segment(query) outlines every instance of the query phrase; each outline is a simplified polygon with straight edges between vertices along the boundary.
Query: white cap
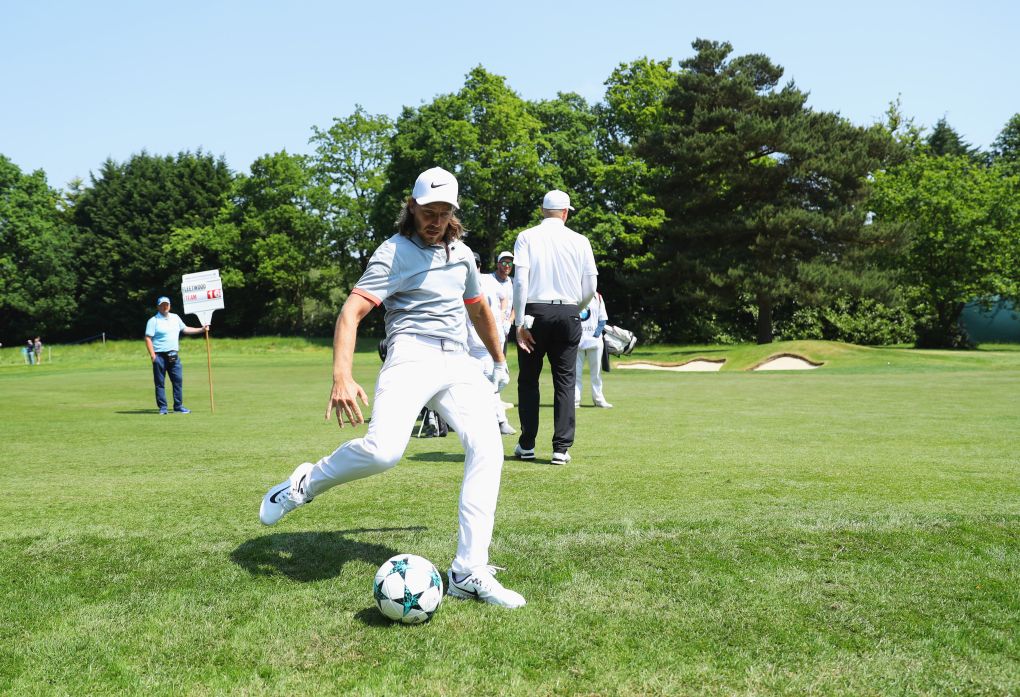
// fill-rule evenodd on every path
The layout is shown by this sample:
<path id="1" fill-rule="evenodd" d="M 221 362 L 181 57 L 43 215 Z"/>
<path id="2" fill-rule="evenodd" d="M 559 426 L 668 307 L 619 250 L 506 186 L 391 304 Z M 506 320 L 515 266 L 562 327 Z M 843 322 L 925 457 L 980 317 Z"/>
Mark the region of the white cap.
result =
<path id="1" fill-rule="evenodd" d="M 560 210 L 564 209 L 575 210 L 570 204 L 570 198 L 565 192 L 558 190 L 552 190 L 547 193 L 543 199 L 542 208 L 548 210 Z"/>
<path id="2" fill-rule="evenodd" d="M 502 260 L 505 258 L 513 259 L 514 258 L 512 253 L 508 251 L 504 251 L 499 254 L 497 258 L 497 262 Z"/>
<path id="3" fill-rule="evenodd" d="M 455 208 L 459 208 L 457 201 L 458 197 L 458 183 L 453 174 L 439 167 L 434 167 L 420 174 L 413 187 L 412 196 L 419 205 L 424 205 L 435 202 L 444 202 L 452 204 Z"/>

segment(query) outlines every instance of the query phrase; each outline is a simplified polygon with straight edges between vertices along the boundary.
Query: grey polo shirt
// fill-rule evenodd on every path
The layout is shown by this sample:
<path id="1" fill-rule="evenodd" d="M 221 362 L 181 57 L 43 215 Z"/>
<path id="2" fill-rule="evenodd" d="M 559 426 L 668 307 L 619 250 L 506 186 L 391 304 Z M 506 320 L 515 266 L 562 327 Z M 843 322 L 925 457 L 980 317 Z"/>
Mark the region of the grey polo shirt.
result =
<path id="1" fill-rule="evenodd" d="M 448 255 L 445 245 L 428 245 L 416 234 L 409 238 L 398 233 L 379 246 L 373 254 L 365 271 L 352 292 L 361 295 L 377 306 L 381 303 L 385 308 L 386 335 L 391 338 L 398 334 L 417 334 L 464 343 L 466 334 L 464 305 L 480 301 L 479 275 L 475 265 L 472 250 L 461 241 L 450 243 Z"/>

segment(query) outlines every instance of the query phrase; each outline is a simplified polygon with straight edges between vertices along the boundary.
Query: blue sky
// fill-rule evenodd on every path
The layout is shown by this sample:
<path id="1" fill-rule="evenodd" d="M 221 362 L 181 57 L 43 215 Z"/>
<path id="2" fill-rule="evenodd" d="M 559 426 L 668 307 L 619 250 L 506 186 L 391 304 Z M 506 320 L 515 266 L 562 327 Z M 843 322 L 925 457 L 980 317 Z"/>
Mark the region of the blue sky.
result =
<path id="1" fill-rule="evenodd" d="M 692 55 L 691 42 L 698 37 L 732 42 L 735 54 L 764 53 L 786 70 L 816 109 L 838 111 L 858 125 L 880 120 L 889 102 L 901 96 L 903 112 L 928 127 L 944 116 L 971 144 L 987 148 L 1011 116 L 1020 111 L 1020 6 L 1008 1 L 914 2 L 860 0 L 850 3 L 783 1 L 766 2 L 564 1 L 363 3 L 317 0 L 266 1 L 90 2 L 0 0 L 0 151 L 26 172 L 42 168 L 55 188 L 97 169 L 108 156 L 121 162 L 142 149 L 157 155 L 199 149 L 224 156 L 233 170 L 246 172 L 255 157 L 282 149 L 305 154 L 312 125 L 325 127 L 360 104 L 370 112 L 397 116 L 403 105 L 413 106 L 462 87 L 465 74 L 477 64 L 506 77 L 510 86 L 526 99 L 553 98 L 558 91 L 576 92 L 593 102 L 603 98 L 603 83 L 616 65 L 641 57 L 681 59 Z"/>

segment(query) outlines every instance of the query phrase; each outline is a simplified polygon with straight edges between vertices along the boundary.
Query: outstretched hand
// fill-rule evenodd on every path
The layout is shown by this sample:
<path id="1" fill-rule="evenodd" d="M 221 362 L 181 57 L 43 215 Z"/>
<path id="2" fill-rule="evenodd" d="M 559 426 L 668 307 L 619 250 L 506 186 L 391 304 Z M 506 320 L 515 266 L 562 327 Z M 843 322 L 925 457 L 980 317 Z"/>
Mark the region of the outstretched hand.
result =
<path id="1" fill-rule="evenodd" d="M 352 379 L 343 381 L 334 380 L 329 402 L 325 415 L 325 420 L 329 421 L 334 410 L 338 424 L 341 430 L 344 426 L 344 416 L 352 427 L 364 423 L 364 419 L 358 401 L 367 406 L 367 395 L 363 389 L 358 383 Z"/>
<path id="2" fill-rule="evenodd" d="M 533 336 L 529 329 L 524 326 L 518 326 L 516 329 L 516 341 L 519 347 L 529 354 L 535 348 L 535 341 Z"/>

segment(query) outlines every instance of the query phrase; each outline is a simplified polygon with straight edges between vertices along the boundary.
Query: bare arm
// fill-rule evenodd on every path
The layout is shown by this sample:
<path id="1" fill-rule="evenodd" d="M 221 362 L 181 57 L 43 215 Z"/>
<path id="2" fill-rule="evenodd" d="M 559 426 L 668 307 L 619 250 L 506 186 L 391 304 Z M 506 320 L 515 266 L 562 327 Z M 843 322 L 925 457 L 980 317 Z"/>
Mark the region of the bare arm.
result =
<path id="1" fill-rule="evenodd" d="M 365 422 L 357 400 L 367 405 L 367 395 L 363 389 L 352 377 L 353 360 L 358 328 L 365 316 L 374 308 L 374 304 L 361 295 L 352 293 L 343 306 L 335 324 L 333 363 L 333 384 L 329 402 L 324 419 L 329 420 L 335 408 L 338 425 L 343 428 L 345 414 L 352 427 Z"/>
<path id="2" fill-rule="evenodd" d="M 579 307 L 582 310 L 587 307 L 595 293 L 597 288 L 597 275 L 587 275 L 582 277 L 582 298 Z"/>
<path id="3" fill-rule="evenodd" d="M 525 310 L 529 288 L 529 271 L 527 267 L 518 267 L 515 272 L 514 281 L 514 322 L 516 326 L 516 342 L 520 348 L 529 353 L 533 350 L 535 343 L 530 331 L 525 325 Z"/>
<path id="4" fill-rule="evenodd" d="M 156 354 L 154 348 L 151 337 L 146 334 L 145 339 L 146 345 L 151 361 L 155 362 L 156 358 Z"/>
<path id="5" fill-rule="evenodd" d="M 505 363 L 505 357 L 502 352 L 502 339 L 499 334 L 495 320 L 490 307 L 483 294 L 480 301 L 466 305 L 468 315 L 476 331 L 495 363 Z"/>
<path id="6" fill-rule="evenodd" d="M 514 283 L 513 303 L 515 322 L 518 326 L 522 325 L 524 321 L 525 311 L 529 287 L 529 277 L 528 268 L 524 267 L 520 267 L 515 270 Z M 517 318 L 522 321 L 516 322 Z"/>

